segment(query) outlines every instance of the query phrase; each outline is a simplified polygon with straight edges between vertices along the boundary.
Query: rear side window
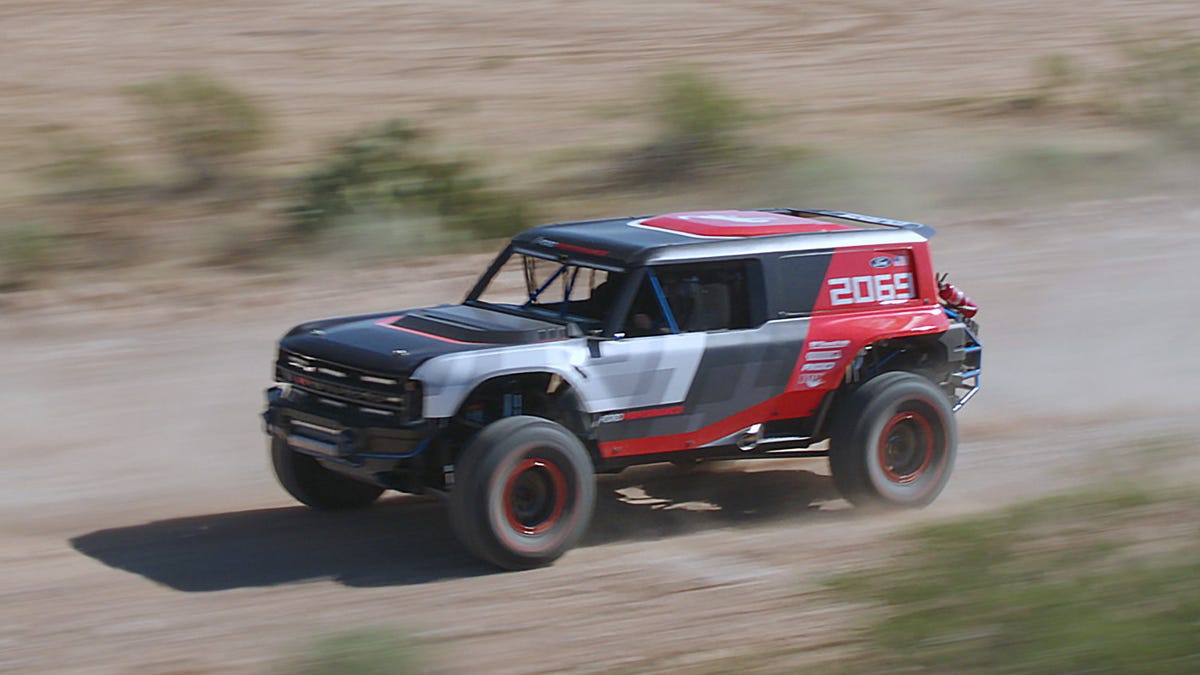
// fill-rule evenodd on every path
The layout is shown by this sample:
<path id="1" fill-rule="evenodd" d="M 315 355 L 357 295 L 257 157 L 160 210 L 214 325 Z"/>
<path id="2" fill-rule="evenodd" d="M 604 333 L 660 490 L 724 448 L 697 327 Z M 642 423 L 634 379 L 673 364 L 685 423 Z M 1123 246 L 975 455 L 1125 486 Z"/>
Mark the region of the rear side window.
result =
<path id="1" fill-rule="evenodd" d="M 831 251 L 805 253 L 789 254 L 781 256 L 776 263 L 777 277 L 775 284 L 775 298 L 779 316 L 794 316 L 811 314 L 823 287 L 832 255 Z"/>

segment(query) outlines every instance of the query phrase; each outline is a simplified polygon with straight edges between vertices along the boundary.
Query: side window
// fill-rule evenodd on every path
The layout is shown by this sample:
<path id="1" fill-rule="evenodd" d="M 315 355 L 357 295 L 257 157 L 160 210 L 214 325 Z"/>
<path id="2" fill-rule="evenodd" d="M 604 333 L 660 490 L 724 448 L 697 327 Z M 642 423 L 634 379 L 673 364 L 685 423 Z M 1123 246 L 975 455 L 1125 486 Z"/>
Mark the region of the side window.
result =
<path id="1" fill-rule="evenodd" d="M 734 260 L 728 261 L 657 266 L 649 268 L 636 295 L 626 323 L 626 333 L 631 336 L 682 332 L 697 332 L 752 328 L 754 314 L 751 300 L 752 270 L 757 270 L 758 261 Z"/>
<path id="2" fill-rule="evenodd" d="M 811 314 L 816 304 L 833 254 L 828 251 L 806 253 L 788 254 L 779 257 L 776 267 L 778 277 L 774 285 L 775 301 L 780 316 L 795 316 Z"/>

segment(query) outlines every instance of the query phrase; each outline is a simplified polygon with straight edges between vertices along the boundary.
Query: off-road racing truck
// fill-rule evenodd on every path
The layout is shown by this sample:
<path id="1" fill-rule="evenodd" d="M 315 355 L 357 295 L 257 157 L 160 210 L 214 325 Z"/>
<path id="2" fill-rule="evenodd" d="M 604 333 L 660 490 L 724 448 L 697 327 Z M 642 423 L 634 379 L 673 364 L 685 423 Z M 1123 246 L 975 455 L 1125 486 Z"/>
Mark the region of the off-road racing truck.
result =
<path id="1" fill-rule="evenodd" d="M 971 316 L 977 310 L 962 293 L 935 276 L 927 242 L 934 229 L 924 225 L 842 212 L 784 210 L 710 211 L 544 225 L 515 236 L 459 304 L 314 321 L 296 326 L 281 339 L 265 416 L 274 470 L 283 487 L 300 502 L 317 509 L 365 508 L 388 489 L 443 496 L 457 537 L 476 555 L 506 569 L 548 565 L 578 541 L 593 512 L 596 472 L 615 472 L 635 464 L 732 459 L 828 456 L 836 488 L 852 503 L 921 507 L 935 498 L 948 480 L 956 453 L 956 413 L 979 388 L 981 348 Z"/>

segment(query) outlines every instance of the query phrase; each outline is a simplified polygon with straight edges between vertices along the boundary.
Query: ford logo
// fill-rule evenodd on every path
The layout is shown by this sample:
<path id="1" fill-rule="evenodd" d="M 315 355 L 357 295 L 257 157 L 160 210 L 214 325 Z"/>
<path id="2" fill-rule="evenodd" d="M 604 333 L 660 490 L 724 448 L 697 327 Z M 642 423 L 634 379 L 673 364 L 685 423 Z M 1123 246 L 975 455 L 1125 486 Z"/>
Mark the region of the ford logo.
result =
<path id="1" fill-rule="evenodd" d="M 892 264 L 892 258 L 889 256 L 878 256 L 870 259 L 870 266 L 875 269 L 882 269 L 890 267 Z"/>

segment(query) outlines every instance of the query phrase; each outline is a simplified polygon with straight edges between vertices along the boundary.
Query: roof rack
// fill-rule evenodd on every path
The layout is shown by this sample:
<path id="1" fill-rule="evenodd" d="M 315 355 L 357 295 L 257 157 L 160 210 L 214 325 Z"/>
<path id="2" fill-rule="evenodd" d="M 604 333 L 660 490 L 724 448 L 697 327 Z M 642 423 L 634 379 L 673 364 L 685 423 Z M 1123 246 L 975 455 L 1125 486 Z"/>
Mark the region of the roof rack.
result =
<path id="1" fill-rule="evenodd" d="M 913 231 L 927 239 L 933 237 L 936 233 L 936 229 L 931 226 L 923 224 L 841 211 L 794 209 L 759 209 L 762 211 L 795 216 L 811 215 L 829 217 Z"/>

